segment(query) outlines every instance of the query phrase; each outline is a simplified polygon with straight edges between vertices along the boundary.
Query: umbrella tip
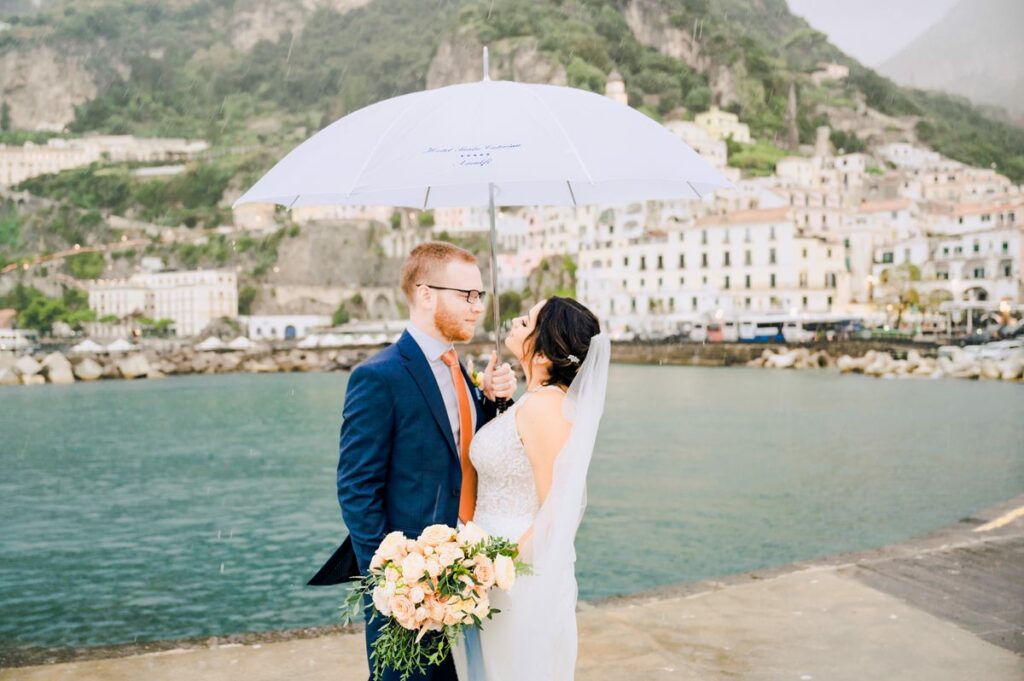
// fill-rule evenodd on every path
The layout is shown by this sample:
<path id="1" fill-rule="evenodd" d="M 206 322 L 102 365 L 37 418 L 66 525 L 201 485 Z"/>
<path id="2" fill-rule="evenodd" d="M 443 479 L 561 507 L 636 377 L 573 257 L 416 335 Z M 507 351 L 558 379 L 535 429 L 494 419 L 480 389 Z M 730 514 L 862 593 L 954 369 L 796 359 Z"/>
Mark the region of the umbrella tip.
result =
<path id="1" fill-rule="evenodd" d="M 483 50 L 483 81 L 490 81 L 489 72 L 489 56 L 488 47 L 484 45 Z"/>

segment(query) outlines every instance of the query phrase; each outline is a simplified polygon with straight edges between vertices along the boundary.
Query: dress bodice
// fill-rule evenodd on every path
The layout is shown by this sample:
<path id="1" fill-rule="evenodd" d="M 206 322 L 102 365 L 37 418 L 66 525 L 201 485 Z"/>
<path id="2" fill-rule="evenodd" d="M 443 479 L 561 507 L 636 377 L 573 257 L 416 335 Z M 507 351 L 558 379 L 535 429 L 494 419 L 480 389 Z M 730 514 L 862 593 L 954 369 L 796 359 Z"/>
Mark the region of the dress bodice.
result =
<path id="1" fill-rule="evenodd" d="M 488 422 L 473 438 L 470 449 L 470 459 L 477 473 L 478 482 L 476 507 L 474 521 L 490 534 L 516 541 L 531 524 L 540 506 L 532 467 L 525 450 L 516 425 L 516 413 L 532 394 L 528 393 L 505 412 Z"/>

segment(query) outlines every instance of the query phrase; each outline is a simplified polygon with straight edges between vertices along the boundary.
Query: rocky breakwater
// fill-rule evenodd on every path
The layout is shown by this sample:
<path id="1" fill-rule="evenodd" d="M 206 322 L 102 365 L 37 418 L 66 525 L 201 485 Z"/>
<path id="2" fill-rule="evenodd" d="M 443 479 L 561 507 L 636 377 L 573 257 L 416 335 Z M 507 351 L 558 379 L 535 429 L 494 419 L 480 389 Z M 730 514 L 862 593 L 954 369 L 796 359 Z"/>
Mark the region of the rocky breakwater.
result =
<path id="1" fill-rule="evenodd" d="M 812 352 L 804 348 L 784 349 L 778 352 L 766 349 L 761 356 L 747 362 L 748 366 L 783 369 L 834 368 L 843 373 L 857 373 L 882 378 L 963 378 L 1014 381 L 1021 381 L 1024 376 L 1024 350 L 1019 350 L 999 358 L 982 357 L 958 348 L 946 348 L 936 357 L 925 356 L 915 350 L 908 351 L 905 356 L 900 358 L 889 352 L 870 350 L 861 356 L 855 357 L 844 354 L 835 359 L 823 350 Z"/>
<path id="2" fill-rule="evenodd" d="M 286 349 L 250 351 L 199 351 L 192 347 L 185 347 L 173 351 L 161 352 L 149 350 L 120 354 L 82 354 L 67 356 L 59 352 L 33 356 L 0 355 L 0 385 L 70 384 L 79 381 L 90 381 L 106 379 L 159 379 L 171 375 L 233 373 L 237 372 L 256 373 L 323 371 L 348 370 L 380 348 L 337 349 Z"/>

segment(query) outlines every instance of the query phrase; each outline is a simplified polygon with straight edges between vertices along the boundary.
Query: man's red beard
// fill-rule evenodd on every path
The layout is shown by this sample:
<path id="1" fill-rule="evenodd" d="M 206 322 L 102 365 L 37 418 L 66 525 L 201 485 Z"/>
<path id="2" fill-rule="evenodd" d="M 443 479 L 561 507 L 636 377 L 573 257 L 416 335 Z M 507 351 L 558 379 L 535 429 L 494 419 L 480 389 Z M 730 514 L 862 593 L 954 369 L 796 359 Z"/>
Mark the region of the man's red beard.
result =
<path id="1" fill-rule="evenodd" d="M 444 337 L 453 341 L 464 342 L 471 340 L 473 336 L 473 332 L 472 328 L 467 334 L 463 327 L 463 321 L 439 299 L 438 304 L 434 316 L 434 322 L 437 329 Z"/>

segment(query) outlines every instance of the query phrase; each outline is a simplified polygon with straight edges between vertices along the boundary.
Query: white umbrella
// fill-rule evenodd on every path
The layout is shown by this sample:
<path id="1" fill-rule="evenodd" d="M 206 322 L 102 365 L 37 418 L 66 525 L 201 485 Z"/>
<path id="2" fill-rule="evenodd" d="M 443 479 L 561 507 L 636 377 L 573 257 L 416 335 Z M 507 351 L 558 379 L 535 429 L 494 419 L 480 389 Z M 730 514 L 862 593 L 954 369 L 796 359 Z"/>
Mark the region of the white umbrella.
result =
<path id="1" fill-rule="evenodd" d="M 247 350 L 254 347 L 254 343 L 248 338 L 244 336 L 239 336 L 233 340 L 228 344 L 228 348 L 235 350 Z"/>
<path id="2" fill-rule="evenodd" d="M 79 354 L 80 353 L 101 353 L 106 351 L 105 347 L 90 339 L 87 339 L 73 346 L 70 350 L 71 353 Z"/>
<path id="3" fill-rule="evenodd" d="M 499 321 L 497 294 L 495 206 L 552 204 L 623 203 L 640 200 L 694 198 L 731 184 L 674 134 L 642 113 L 602 96 L 574 88 L 489 80 L 485 47 L 483 80 L 399 96 L 355 111 L 317 133 L 283 158 L 234 204 L 269 202 L 294 207 L 329 204 L 406 206 L 426 210 L 434 207 L 488 205 L 490 209 L 492 283 L 495 329 Z M 500 357 L 500 341 L 496 333 L 496 346 Z"/>
<path id="4" fill-rule="evenodd" d="M 202 351 L 209 351 L 222 349 L 226 346 L 217 336 L 210 336 L 196 346 L 196 349 Z"/>
<path id="5" fill-rule="evenodd" d="M 120 352 L 124 352 L 134 350 L 136 346 L 124 339 L 118 339 L 106 346 L 106 351 L 111 353 Z"/>
<path id="6" fill-rule="evenodd" d="M 314 334 L 310 334 L 296 344 L 298 348 L 307 349 L 315 348 L 319 345 L 320 341 L 320 336 Z"/>
<path id="7" fill-rule="evenodd" d="M 319 347 L 330 348 L 340 347 L 342 344 L 342 338 L 339 336 L 332 333 L 328 333 L 321 338 L 319 343 Z"/>

